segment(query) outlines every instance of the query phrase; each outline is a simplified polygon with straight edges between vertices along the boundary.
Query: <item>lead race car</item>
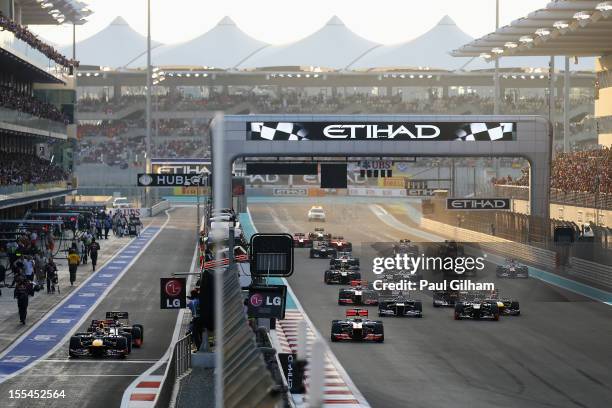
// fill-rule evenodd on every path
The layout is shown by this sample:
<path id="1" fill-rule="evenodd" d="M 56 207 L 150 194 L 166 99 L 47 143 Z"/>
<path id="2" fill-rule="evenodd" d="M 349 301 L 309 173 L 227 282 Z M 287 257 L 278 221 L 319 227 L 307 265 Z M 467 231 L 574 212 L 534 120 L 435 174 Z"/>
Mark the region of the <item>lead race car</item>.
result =
<path id="1" fill-rule="evenodd" d="M 368 320 L 368 309 L 346 309 L 345 319 L 332 321 L 331 330 L 331 342 L 346 341 L 371 341 L 380 343 L 384 342 L 384 329 L 382 321 Z"/>
<path id="2" fill-rule="evenodd" d="M 378 303 L 379 310 L 378 313 L 380 317 L 386 316 L 405 317 L 416 317 L 420 318 L 423 317 L 421 300 L 415 299 L 405 295 L 403 292 L 398 292 L 388 295 L 383 295 L 379 296 Z"/>
<path id="3" fill-rule="evenodd" d="M 513 259 L 507 259 L 505 264 L 496 266 L 496 276 L 499 278 L 529 278 L 529 270 L 527 266 L 519 263 Z"/>
<path id="4" fill-rule="evenodd" d="M 378 296 L 375 290 L 368 287 L 366 281 L 358 280 L 352 280 L 350 288 L 343 288 L 339 290 L 338 301 L 338 305 L 366 305 L 371 306 L 378 305 Z"/>
<path id="5" fill-rule="evenodd" d="M 433 307 L 454 307 L 458 300 L 460 295 L 459 291 L 453 290 L 444 290 L 442 291 L 434 291 L 432 295 L 433 295 Z"/>
<path id="6" fill-rule="evenodd" d="M 131 353 L 133 347 L 141 347 L 144 339 L 143 335 L 144 329 L 141 324 L 128 325 L 128 312 L 107 312 L 104 320 L 92 320 L 90 325 L 85 333 L 76 333 L 70 338 L 69 349 L 69 355 L 71 358 L 84 357 L 115 357 L 124 358 Z"/>

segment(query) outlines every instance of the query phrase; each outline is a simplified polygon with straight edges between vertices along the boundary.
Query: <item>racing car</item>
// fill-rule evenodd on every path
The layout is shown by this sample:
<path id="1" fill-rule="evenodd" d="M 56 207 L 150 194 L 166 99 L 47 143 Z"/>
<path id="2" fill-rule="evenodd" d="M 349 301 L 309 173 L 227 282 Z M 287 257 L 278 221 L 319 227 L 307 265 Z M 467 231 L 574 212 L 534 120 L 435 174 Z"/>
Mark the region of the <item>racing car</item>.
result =
<path id="1" fill-rule="evenodd" d="M 489 297 L 497 302 L 498 309 L 501 315 L 516 316 L 520 316 L 520 304 L 518 300 L 504 297 L 500 297 L 498 289 L 497 289 L 491 293 Z"/>
<path id="2" fill-rule="evenodd" d="M 310 258 L 334 258 L 338 252 L 332 247 L 330 247 L 326 241 L 313 241 L 312 247 L 309 254 Z"/>
<path id="3" fill-rule="evenodd" d="M 350 288 L 343 288 L 339 290 L 338 301 L 338 305 L 378 305 L 378 297 L 375 290 L 368 288 L 366 281 L 358 280 L 352 280 Z"/>
<path id="4" fill-rule="evenodd" d="M 459 300 L 455 304 L 454 320 L 466 319 L 483 320 L 485 319 L 497 321 L 499 320 L 500 313 L 497 300 L 482 296 L 478 293 L 462 293 Z"/>
<path id="5" fill-rule="evenodd" d="M 295 249 L 296 248 L 308 248 L 312 247 L 312 241 L 310 237 L 307 237 L 305 233 L 301 233 L 299 232 L 293 234 L 293 240 Z"/>
<path id="6" fill-rule="evenodd" d="M 345 240 L 343 236 L 332 236 L 330 240 L 330 245 L 339 251 L 348 252 L 352 251 L 352 243 Z"/>
<path id="7" fill-rule="evenodd" d="M 338 252 L 335 257 L 330 260 L 330 268 L 340 268 L 344 266 L 349 267 L 354 267 L 359 268 L 360 264 L 359 259 L 355 257 L 349 252 Z"/>
<path id="8" fill-rule="evenodd" d="M 325 271 L 324 276 L 324 282 L 327 284 L 347 284 L 354 280 L 361 280 L 361 274 L 358 267 L 351 267 L 347 265 L 343 265 L 339 267 L 334 267 L 329 269 Z"/>
<path id="9" fill-rule="evenodd" d="M 499 278 L 529 278 L 529 271 L 527 266 L 520 264 L 513 259 L 507 259 L 505 265 L 498 265 L 496 268 L 496 276 Z"/>
<path id="10" fill-rule="evenodd" d="M 132 350 L 132 346 L 139 347 L 143 344 L 143 326 L 138 324 L 131 326 L 127 324 L 128 312 L 107 312 L 105 320 L 92 320 L 87 332 L 81 333 L 76 333 L 70 338 L 69 349 L 69 356 L 73 358 L 90 356 L 93 357 L 114 357 L 125 358 Z"/>
<path id="11" fill-rule="evenodd" d="M 442 291 L 433 291 L 433 307 L 454 307 L 459 298 L 459 292 L 455 290 L 446 290 Z"/>
<path id="12" fill-rule="evenodd" d="M 419 256 L 419 247 L 411 243 L 410 239 L 401 239 L 398 243 L 394 245 L 393 250 L 393 255 L 403 255 L 405 254 L 409 256 Z"/>
<path id="13" fill-rule="evenodd" d="M 345 319 L 341 320 L 333 320 L 331 327 L 331 342 L 346 341 L 371 341 L 380 343 L 384 342 L 384 329 L 382 321 L 368 320 L 368 309 L 347 309 Z"/>
<path id="14" fill-rule="evenodd" d="M 315 228 L 313 232 L 308 233 L 308 238 L 312 241 L 328 241 L 332 238 L 330 233 L 325 233 L 325 232 L 324 228 Z"/>
<path id="15" fill-rule="evenodd" d="M 379 309 L 378 313 L 380 317 L 387 316 L 391 316 L 402 317 L 406 316 L 413 317 L 422 317 L 422 301 L 408 297 L 401 292 L 387 296 L 380 296 L 378 300 L 378 305 Z"/>

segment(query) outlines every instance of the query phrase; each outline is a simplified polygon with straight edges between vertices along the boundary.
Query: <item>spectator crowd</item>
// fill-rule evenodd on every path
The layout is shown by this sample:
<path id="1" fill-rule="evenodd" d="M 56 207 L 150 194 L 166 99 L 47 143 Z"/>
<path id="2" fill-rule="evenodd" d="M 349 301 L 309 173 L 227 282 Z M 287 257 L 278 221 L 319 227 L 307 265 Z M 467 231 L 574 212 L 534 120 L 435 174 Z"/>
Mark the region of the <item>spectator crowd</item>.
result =
<path id="1" fill-rule="evenodd" d="M 558 153 L 552 162 L 551 181 L 551 188 L 564 192 L 578 192 L 612 194 L 612 149 L 607 147 L 603 147 L 598 149 L 579 151 L 567 153 Z M 499 185 L 508 185 L 529 186 L 529 172 L 528 168 L 523 168 L 521 177 L 513 178 L 509 176 L 493 181 Z"/>
<path id="2" fill-rule="evenodd" d="M 69 118 L 53 105 L 42 101 L 33 96 L 25 94 L 9 87 L 0 85 L 0 107 L 4 107 L 13 110 L 24 112 L 42 118 L 58 122 L 69 123 Z"/>
<path id="3" fill-rule="evenodd" d="M 40 39 L 26 27 L 19 24 L 10 18 L 6 16 L 0 11 L 0 29 L 10 31 L 18 38 L 39 51 L 50 59 L 65 67 L 78 67 L 79 63 L 75 60 L 69 59 L 60 53 L 52 46 L 46 43 Z"/>
<path id="4" fill-rule="evenodd" d="M 39 157 L 33 154 L 6 152 L 0 150 L 0 186 L 9 185 L 15 185 L 45 183 L 66 180 L 70 175 L 60 167 L 55 165 L 50 161 Z"/>

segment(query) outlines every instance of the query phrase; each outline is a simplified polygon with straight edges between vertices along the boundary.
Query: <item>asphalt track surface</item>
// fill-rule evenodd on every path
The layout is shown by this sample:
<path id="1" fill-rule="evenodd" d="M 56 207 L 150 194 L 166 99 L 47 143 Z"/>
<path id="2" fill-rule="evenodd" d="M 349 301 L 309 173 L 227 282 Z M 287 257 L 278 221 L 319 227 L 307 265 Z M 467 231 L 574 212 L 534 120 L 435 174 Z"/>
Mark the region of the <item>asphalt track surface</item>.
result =
<path id="1" fill-rule="evenodd" d="M 87 320 L 103 317 L 106 311 L 117 310 L 130 312 L 130 322 L 144 324 L 144 345 L 139 349 L 135 348 L 125 360 L 107 359 L 68 359 L 68 343 L 63 344 L 53 354 L 19 375 L 0 384 L 0 407 L 55 407 L 112 408 L 120 406 L 124 390 L 137 377 L 163 356 L 171 341 L 178 311 L 160 310 L 159 289 L 159 278 L 169 276 L 173 272 L 189 272 L 193 256 L 195 231 L 194 226 L 195 208 L 177 208 L 169 212 L 171 218 L 166 226 L 90 315 Z M 65 390 L 65 398 L 51 399 L 9 399 L 9 390 L 48 390 Z M 160 214 L 152 225 L 160 226 L 166 219 L 165 214 Z M 87 325 L 83 325 L 77 331 L 84 331 Z"/>
<path id="2" fill-rule="evenodd" d="M 366 343 L 332 343 L 331 348 L 361 392 L 373 407 L 442 407 L 446 408 L 511 407 L 557 408 L 562 407 L 602 408 L 612 406 L 612 307 L 586 298 L 535 279 L 521 280 L 498 280 L 489 264 L 487 270 L 472 280 L 495 283 L 501 293 L 518 299 L 521 303 L 521 317 L 502 316 L 499 321 L 454 321 L 451 308 L 433 308 L 430 293 L 425 292 L 415 295 L 423 300 L 423 318 L 384 318 L 385 340 L 384 344 Z M 388 226 L 377 217 L 369 204 L 324 205 L 328 220 L 323 226 L 330 233 L 343 235 L 354 243 L 354 253 L 361 258 L 363 279 L 373 280 L 373 273 L 367 270 L 373 256 L 379 256 L 371 245 L 376 242 L 389 242 L 403 238 L 419 241 L 416 237 Z M 323 284 L 323 272 L 329 261 L 308 258 L 308 249 L 297 249 L 294 275 L 288 281 L 306 312 L 324 338 L 329 342 L 331 320 L 343 317 L 345 308 L 337 305 L 338 286 Z M 249 203 L 250 212 L 258 232 L 309 232 L 320 224 L 308 223 L 306 213 L 315 202 L 306 200 L 302 203 Z M 394 202 L 381 202 L 384 208 L 403 222 L 409 222 Z M 371 307 L 371 316 L 377 320 L 376 308 Z"/>

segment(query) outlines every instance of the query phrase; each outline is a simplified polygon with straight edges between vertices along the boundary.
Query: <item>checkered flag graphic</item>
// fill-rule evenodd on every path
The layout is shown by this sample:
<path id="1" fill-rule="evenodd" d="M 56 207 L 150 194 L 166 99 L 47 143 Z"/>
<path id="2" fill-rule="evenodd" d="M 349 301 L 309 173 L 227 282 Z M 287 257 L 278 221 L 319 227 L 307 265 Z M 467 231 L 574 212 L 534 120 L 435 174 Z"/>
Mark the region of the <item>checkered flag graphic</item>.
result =
<path id="1" fill-rule="evenodd" d="M 295 141 L 308 140 L 307 136 L 308 134 L 307 130 L 300 124 L 288 122 L 251 122 L 251 139 L 256 140 L 274 140 Z"/>
<path id="2" fill-rule="evenodd" d="M 513 132 L 514 132 L 513 123 L 498 123 L 479 122 L 475 123 L 471 123 L 467 124 L 458 130 L 456 132 L 457 140 L 472 141 L 484 141 L 507 140 L 512 140 Z"/>

